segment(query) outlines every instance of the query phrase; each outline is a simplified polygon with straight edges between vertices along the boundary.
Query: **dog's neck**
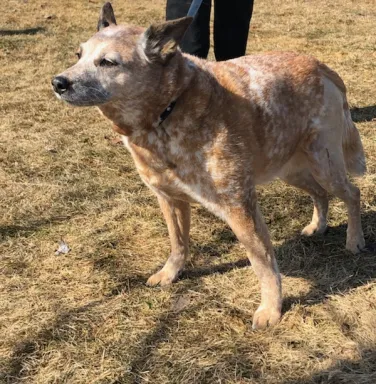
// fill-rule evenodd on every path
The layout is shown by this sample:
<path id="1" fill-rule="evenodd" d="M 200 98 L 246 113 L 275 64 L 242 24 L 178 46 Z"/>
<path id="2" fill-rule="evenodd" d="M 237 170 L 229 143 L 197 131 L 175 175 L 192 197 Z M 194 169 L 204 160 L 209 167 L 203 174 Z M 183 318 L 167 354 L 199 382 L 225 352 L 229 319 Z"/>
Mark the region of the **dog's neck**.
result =
<path id="1" fill-rule="evenodd" d="M 176 110 L 181 108 L 176 107 L 166 115 L 167 109 L 175 102 L 179 105 L 183 100 L 187 101 L 188 93 L 192 93 L 199 82 L 195 78 L 199 77 L 201 69 L 193 63 L 189 56 L 185 56 L 176 67 L 174 75 L 168 81 L 161 79 L 154 90 L 144 95 L 135 101 L 125 101 L 120 100 L 113 103 L 107 104 L 99 107 L 101 113 L 109 119 L 113 124 L 113 130 L 132 139 L 132 137 L 138 137 L 151 131 L 157 129 L 163 119 L 162 125 L 168 123 L 176 113 Z"/>
<path id="2" fill-rule="evenodd" d="M 121 119 L 121 121 L 116 121 L 116 124 L 114 121 L 113 130 L 116 132 L 124 136 L 131 136 L 136 131 L 128 124 L 124 123 L 124 119 Z M 157 121 L 151 124 L 152 127 L 155 128 L 163 123 L 173 111 L 174 108 L 176 104 L 176 100 L 173 100 L 165 109 L 160 115 Z M 136 126 L 139 127 L 143 125 L 139 124 Z M 139 133 L 141 132 L 136 132 Z"/>

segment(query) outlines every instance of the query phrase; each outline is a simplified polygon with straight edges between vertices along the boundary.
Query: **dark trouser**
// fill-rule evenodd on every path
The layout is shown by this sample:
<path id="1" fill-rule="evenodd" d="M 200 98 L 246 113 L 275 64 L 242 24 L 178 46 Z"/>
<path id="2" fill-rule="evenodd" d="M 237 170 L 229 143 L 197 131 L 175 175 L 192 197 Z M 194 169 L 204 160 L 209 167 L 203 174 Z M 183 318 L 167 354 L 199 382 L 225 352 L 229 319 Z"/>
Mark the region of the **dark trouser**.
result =
<path id="1" fill-rule="evenodd" d="M 252 14 L 254 0 L 214 0 L 214 51 L 217 62 L 243 56 L 245 53 L 248 35 L 249 26 Z M 203 0 L 202 4 L 194 20 L 182 41 L 180 46 L 183 51 L 203 58 L 207 57 L 210 46 L 210 22 L 211 0 Z M 166 15 L 167 21 L 186 16 L 192 0 L 167 0 Z"/>

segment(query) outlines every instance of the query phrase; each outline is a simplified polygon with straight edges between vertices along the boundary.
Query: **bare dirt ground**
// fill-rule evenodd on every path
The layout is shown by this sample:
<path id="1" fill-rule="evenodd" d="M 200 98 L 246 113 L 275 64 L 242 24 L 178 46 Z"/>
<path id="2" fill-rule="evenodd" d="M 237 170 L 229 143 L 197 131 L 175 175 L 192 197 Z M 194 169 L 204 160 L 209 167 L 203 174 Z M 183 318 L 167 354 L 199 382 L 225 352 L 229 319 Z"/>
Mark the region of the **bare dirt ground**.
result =
<path id="1" fill-rule="evenodd" d="M 283 278 L 284 296 L 284 316 L 279 326 L 260 332 L 251 331 L 251 320 L 260 298 L 257 281 L 242 249 L 227 226 L 200 207 L 194 207 L 191 237 L 191 259 L 181 280 L 167 289 L 152 289 L 145 286 L 146 279 L 167 257 L 169 250 L 167 231 L 155 198 L 141 182 L 125 149 L 113 141 L 116 136 L 94 108 L 81 109 L 69 107 L 55 99 L 50 88 L 50 77 L 74 63 L 76 46 L 94 33 L 101 2 L 96 0 L 5 0 L 0 2 L 0 207 L 0 383 L 90 383 L 159 383 L 362 384 L 376 384 L 376 252 L 368 252 L 355 256 L 345 252 L 346 216 L 344 205 L 334 198 L 331 203 L 329 232 L 325 235 L 303 240 L 298 233 L 311 218 L 312 204 L 307 196 L 279 182 L 260 188 L 261 205 L 271 232 Z M 353 116 L 360 130 L 367 155 L 368 175 L 357 181 L 362 193 L 362 215 L 367 243 L 376 243 L 376 32 L 376 10 L 374 0 L 257 1 L 249 37 L 248 54 L 269 50 L 295 50 L 313 54 L 339 72 L 347 84 Z M 118 21 L 146 26 L 164 18 L 164 0 L 115 1 L 114 6 Z M 72 249 L 67 255 L 56 256 L 54 252 L 62 237 Z"/>

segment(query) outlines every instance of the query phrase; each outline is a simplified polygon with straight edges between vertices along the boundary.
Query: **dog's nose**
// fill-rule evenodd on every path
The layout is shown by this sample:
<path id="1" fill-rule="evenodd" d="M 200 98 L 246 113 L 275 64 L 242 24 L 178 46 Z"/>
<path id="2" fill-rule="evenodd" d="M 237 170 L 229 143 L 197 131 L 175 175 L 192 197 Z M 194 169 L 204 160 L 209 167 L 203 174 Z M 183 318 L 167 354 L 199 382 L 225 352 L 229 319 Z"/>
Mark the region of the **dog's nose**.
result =
<path id="1" fill-rule="evenodd" d="M 70 84 L 69 80 L 65 77 L 61 76 L 55 76 L 57 77 L 53 78 L 51 83 L 52 83 L 53 88 L 56 93 L 61 94 L 67 91 L 70 85 Z"/>

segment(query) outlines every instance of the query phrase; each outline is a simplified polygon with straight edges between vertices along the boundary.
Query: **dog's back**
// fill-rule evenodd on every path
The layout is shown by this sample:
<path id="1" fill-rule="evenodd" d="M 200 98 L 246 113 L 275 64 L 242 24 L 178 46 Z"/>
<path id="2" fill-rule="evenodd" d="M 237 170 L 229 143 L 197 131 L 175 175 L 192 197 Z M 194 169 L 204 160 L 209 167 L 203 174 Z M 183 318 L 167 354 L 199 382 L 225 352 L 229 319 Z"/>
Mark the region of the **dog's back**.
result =
<path id="1" fill-rule="evenodd" d="M 215 100 L 212 113 L 207 119 L 226 125 L 230 133 L 237 136 L 241 140 L 248 142 L 246 151 L 242 154 L 238 145 L 236 150 L 243 159 L 251 161 L 256 183 L 262 183 L 278 176 L 285 165 L 291 167 L 290 159 L 299 154 L 308 146 L 317 129 L 316 123 L 328 108 L 337 109 L 337 113 L 344 116 L 344 125 L 337 127 L 338 138 L 343 138 L 343 146 L 346 156 L 346 163 L 349 173 L 362 174 L 365 170 L 364 154 L 357 129 L 352 122 L 346 98 L 346 89 L 340 77 L 336 73 L 313 57 L 290 52 L 271 52 L 260 55 L 247 56 L 229 61 L 217 63 L 204 61 L 190 57 L 201 70 L 209 72 L 218 82 Z M 336 88 L 329 94 L 324 90 L 332 85 Z M 296 158 L 301 166 L 301 155 Z"/>

